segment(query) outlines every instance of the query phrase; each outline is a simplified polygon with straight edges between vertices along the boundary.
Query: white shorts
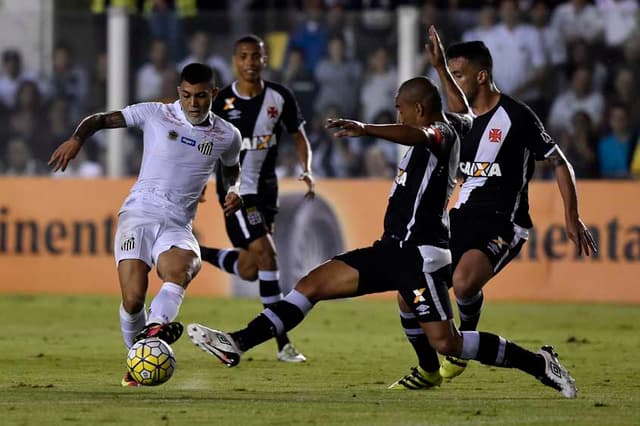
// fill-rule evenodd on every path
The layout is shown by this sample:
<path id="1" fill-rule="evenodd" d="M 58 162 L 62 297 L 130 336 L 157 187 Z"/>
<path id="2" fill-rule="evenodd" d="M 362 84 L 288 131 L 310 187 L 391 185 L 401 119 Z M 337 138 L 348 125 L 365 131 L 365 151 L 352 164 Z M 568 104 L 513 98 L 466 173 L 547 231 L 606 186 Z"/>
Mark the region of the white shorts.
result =
<path id="1" fill-rule="evenodd" d="M 191 224 L 185 225 L 168 218 L 161 218 L 135 211 L 126 211 L 119 214 L 114 244 L 114 252 L 116 264 L 125 259 L 138 259 L 143 261 L 150 267 L 157 263 L 159 255 L 173 247 L 190 250 L 200 257 L 199 245 L 193 233 Z"/>

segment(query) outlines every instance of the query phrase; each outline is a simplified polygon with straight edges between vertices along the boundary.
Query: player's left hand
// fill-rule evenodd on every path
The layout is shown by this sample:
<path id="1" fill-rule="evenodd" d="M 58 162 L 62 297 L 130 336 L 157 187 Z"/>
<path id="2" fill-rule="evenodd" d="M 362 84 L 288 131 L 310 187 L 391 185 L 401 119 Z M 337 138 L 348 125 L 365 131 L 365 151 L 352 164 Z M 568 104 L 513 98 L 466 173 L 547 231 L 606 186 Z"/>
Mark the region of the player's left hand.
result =
<path id="1" fill-rule="evenodd" d="M 304 181 L 306 184 L 308 189 L 304 197 L 306 199 L 307 199 L 311 200 L 315 198 L 315 181 L 311 173 L 305 172 L 306 173 L 302 173 L 299 177 L 298 180 Z"/>
<path id="2" fill-rule="evenodd" d="M 569 217 L 566 218 L 566 225 L 568 236 L 578 249 L 578 255 L 586 254 L 588 257 L 592 253 L 597 253 L 598 249 L 597 244 L 588 228 L 577 215 L 571 218 Z"/>
<path id="3" fill-rule="evenodd" d="M 226 195 L 224 203 L 223 209 L 225 216 L 229 216 L 235 212 L 242 207 L 243 202 L 241 196 L 234 192 L 230 192 Z"/>
<path id="4" fill-rule="evenodd" d="M 433 25 L 431 25 L 428 30 L 429 42 L 425 46 L 426 52 L 427 50 L 429 60 L 434 68 L 445 67 L 445 52 L 444 48 L 437 31 Z"/>
<path id="5" fill-rule="evenodd" d="M 364 124 L 360 122 L 354 120 L 340 119 L 335 119 L 329 118 L 326 122 L 325 127 L 327 128 L 338 129 L 338 131 L 334 133 L 334 136 L 339 137 L 358 137 L 366 135 L 365 128 Z"/>

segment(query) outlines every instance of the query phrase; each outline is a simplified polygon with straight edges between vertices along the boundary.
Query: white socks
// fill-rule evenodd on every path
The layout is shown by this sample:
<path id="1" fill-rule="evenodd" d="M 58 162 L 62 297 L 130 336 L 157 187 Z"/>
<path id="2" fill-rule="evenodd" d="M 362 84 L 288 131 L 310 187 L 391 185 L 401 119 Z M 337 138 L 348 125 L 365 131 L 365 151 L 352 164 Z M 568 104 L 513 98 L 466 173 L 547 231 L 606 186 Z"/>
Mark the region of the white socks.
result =
<path id="1" fill-rule="evenodd" d="M 122 333 L 125 345 L 128 349 L 132 346 L 135 336 L 144 328 L 146 321 L 146 309 L 145 305 L 138 313 L 131 314 L 127 313 L 121 303 L 120 305 L 119 314 Z"/>
<path id="2" fill-rule="evenodd" d="M 157 294 L 152 301 L 149 311 L 149 317 L 146 324 L 156 323 L 161 324 L 172 322 L 178 315 L 179 309 L 184 297 L 185 289 L 181 286 L 177 284 L 169 282 L 165 282 Z"/>

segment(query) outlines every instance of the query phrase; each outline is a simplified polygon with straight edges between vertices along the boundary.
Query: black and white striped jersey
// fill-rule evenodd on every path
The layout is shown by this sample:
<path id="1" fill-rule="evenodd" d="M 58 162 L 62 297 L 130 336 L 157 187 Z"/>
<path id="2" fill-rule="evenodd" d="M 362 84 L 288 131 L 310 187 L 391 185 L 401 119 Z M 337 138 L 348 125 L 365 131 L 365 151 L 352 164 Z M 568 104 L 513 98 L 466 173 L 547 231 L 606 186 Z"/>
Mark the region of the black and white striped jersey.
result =
<path id="1" fill-rule="evenodd" d="M 464 134 L 471 128 L 472 120 L 470 116 L 455 114 L 445 114 L 449 122 L 436 122 L 430 126 L 440 131 L 442 148 L 437 154 L 423 146 L 414 146 L 409 148 L 399 165 L 397 175 L 392 186 L 384 221 L 384 233 L 382 239 L 396 241 L 402 246 L 418 246 L 429 245 L 448 249 L 449 233 L 449 225 L 447 209 L 448 202 L 455 185 L 455 180 L 460 144 L 460 134 Z"/>
<path id="2" fill-rule="evenodd" d="M 533 174 L 536 160 L 542 160 L 552 153 L 557 147 L 534 112 L 523 103 L 502 93 L 498 104 L 490 111 L 475 118 L 470 132 L 463 138 L 460 150 L 460 160 L 459 169 L 464 179 L 456 205 L 460 209 L 478 209 L 485 214 L 502 216 L 524 228 L 532 228 L 528 204 L 528 183 Z"/>
<path id="3" fill-rule="evenodd" d="M 275 170 L 278 145 L 283 128 L 289 133 L 295 133 L 305 123 L 294 97 L 290 90 L 281 84 L 269 81 L 264 81 L 264 90 L 257 96 L 250 98 L 241 96 L 236 89 L 237 81 L 220 90 L 212 106 L 213 112 L 236 126 L 240 131 L 242 137 L 240 194 L 271 194 L 270 198 L 276 197 L 277 191 L 277 179 Z M 217 186 L 219 198 L 224 199 L 226 194 L 222 188 L 221 169 L 217 174 Z"/>

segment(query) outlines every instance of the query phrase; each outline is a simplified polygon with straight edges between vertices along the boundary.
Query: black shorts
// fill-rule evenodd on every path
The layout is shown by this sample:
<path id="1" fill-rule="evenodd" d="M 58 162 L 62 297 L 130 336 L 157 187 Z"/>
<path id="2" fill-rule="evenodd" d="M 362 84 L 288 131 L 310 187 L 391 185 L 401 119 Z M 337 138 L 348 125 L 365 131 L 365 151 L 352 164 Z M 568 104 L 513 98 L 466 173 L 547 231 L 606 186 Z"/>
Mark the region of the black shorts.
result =
<path id="1" fill-rule="evenodd" d="M 518 227 L 506 217 L 496 215 L 489 217 L 468 210 L 464 211 L 453 208 L 450 212 L 451 236 L 450 241 L 454 271 L 463 254 L 472 249 L 477 249 L 486 254 L 493 266 L 494 275 L 496 274 L 518 255 L 527 238 L 527 230 Z"/>
<path id="2" fill-rule="evenodd" d="M 347 252 L 334 257 L 333 259 L 342 261 L 359 272 L 359 278 L 357 295 L 371 294 L 393 290 L 397 290 L 415 314 L 417 319 L 422 322 L 441 321 L 453 318 L 448 291 L 451 281 L 451 256 L 449 250 L 429 246 L 400 248 L 397 244 L 378 241 L 373 246 Z"/>
<path id="3" fill-rule="evenodd" d="M 243 203 L 243 207 L 230 216 L 225 216 L 225 223 L 228 236 L 234 247 L 247 249 L 250 243 L 268 234 L 273 232 L 273 226 L 278 207 L 272 206 L 268 206 L 261 202 L 257 195 L 242 195 Z"/>

